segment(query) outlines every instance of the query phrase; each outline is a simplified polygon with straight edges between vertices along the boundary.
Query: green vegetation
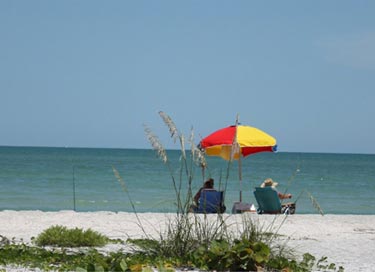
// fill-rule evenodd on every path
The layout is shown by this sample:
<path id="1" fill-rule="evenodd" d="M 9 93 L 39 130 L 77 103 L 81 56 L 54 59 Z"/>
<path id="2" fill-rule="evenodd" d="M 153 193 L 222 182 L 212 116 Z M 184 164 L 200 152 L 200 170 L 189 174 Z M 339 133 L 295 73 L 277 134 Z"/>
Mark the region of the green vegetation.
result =
<path id="1" fill-rule="evenodd" d="M 47 271 L 52 270 L 58 270 L 63 271 L 74 270 L 76 267 L 83 266 L 96 260 L 95 255 L 97 255 L 96 251 L 89 251 L 86 253 L 82 253 L 68 254 L 66 249 L 60 250 L 55 249 L 49 250 L 38 247 L 30 246 L 23 244 L 12 244 L 6 245 L 0 248 L 0 265 L 14 265 L 33 268 L 39 268 Z"/>
<path id="2" fill-rule="evenodd" d="M 78 228 L 70 229 L 64 226 L 60 226 L 56 225 L 49 228 L 42 232 L 33 242 L 38 246 L 46 246 L 69 247 L 98 247 L 103 246 L 108 243 L 108 238 L 90 229 L 84 231 L 84 230 Z"/>
<path id="3" fill-rule="evenodd" d="M 22 244 L 11 244 L 0 248 L 0 265 L 13 265 L 34 268 L 39 268 L 45 271 L 129 271 L 131 270 L 136 271 L 138 267 L 142 267 L 142 263 L 144 254 L 140 253 L 130 255 L 119 253 L 111 253 L 108 255 L 104 255 L 93 249 L 88 250 L 85 252 L 69 252 L 65 249 L 61 250 L 56 249 L 48 250 L 44 248 L 29 246 Z"/>
<path id="4" fill-rule="evenodd" d="M 313 255 L 305 254 L 301 262 L 278 255 L 273 255 L 271 248 L 266 243 L 251 241 L 244 238 L 231 241 L 225 240 L 214 240 L 208 243 L 208 247 L 199 244 L 195 251 L 184 257 L 164 250 L 162 242 L 150 239 L 144 239 L 128 240 L 127 242 L 138 246 L 139 250 L 129 253 L 116 252 L 105 255 L 94 249 L 77 252 L 72 252 L 65 248 L 61 249 L 54 248 L 49 249 L 21 244 L 10 243 L 0 247 L 0 265 L 15 265 L 33 268 L 39 268 L 46 271 L 149 271 L 156 269 L 160 271 L 175 271 L 175 269 L 184 269 L 230 271 L 258 271 L 263 268 L 267 271 L 296 271 L 300 272 L 317 271 L 344 271 L 341 267 L 337 269 L 335 264 L 329 263 L 325 257 L 317 261 Z"/>

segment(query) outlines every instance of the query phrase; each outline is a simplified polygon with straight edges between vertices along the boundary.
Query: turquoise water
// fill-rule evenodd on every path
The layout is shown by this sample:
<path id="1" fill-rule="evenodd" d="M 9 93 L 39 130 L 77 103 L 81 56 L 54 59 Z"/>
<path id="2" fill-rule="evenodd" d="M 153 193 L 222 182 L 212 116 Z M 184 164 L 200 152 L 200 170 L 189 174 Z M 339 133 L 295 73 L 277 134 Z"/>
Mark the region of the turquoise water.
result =
<path id="1" fill-rule="evenodd" d="M 53 211 L 64 210 L 91 211 L 132 211 L 132 202 L 138 212 L 175 212 L 175 195 L 170 172 L 166 166 L 157 158 L 153 150 L 127 149 L 11 147 L 0 147 L 0 210 L 34 210 Z M 375 214 L 375 155 L 344 154 L 292 153 L 261 153 L 250 156 L 242 160 L 242 189 L 244 202 L 256 203 L 251 190 L 269 176 L 279 183 L 278 189 L 283 192 L 288 191 L 297 201 L 297 213 L 318 213 L 306 191 L 312 195 L 326 214 Z M 227 188 L 225 201 L 227 212 L 231 211 L 232 204 L 239 199 L 240 184 L 238 174 L 238 162 L 231 165 L 219 158 L 207 157 L 208 167 L 204 176 L 212 176 L 215 180 L 215 187 Z M 172 150 L 167 153 L 172 165 L 172 171 L 178 183 L 182 179 L 182 191 L 187 188 L 185 175 L 180 180 L 180 151 Z M 200 169 L 195 167 L 192 185 L 195 192 L 202 183 L 203 177 Z M 125 183 L 128 195 L 113 174 L 112 165 L 119 171 Z M 229 179 L 225 178 L 229 166 Z"/>

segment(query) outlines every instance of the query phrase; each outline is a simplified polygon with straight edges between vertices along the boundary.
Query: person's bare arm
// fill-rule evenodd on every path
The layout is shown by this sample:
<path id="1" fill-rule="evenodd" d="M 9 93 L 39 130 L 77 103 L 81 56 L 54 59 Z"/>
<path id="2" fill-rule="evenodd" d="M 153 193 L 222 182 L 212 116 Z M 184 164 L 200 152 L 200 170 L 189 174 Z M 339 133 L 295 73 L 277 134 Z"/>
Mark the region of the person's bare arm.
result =
<path id="1" fill-rule="evenodd" d="M 290 194 L 286 194 L 278 193 L 279 198 L 282 199 L 288 199 L 292 198 L 292 195 Z"/>

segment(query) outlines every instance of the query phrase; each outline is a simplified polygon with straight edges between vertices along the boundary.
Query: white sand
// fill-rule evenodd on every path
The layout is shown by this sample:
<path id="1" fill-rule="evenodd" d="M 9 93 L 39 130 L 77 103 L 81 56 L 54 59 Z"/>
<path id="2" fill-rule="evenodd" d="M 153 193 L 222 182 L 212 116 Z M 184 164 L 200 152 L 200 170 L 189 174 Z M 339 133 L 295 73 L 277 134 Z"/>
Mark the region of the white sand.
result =
<path id="1" fill-rule="evenodd" d="M 281 226 L 278 233 L 290 238 L 288 245 L 294 248 L 301 253 L 308 252 L 318 258 L 324 256 L 328 257 L 328 261 L 344 267 L 346 271 L 375 271 L 375 259 L 373 255 L 375 251 L 375 215 L 327 215 L 323 216 L 317 215 L 303 215 L 281 216 L 246 214 L 258 222 L 265 228 L 271 226 L 277 227 Z M 17 241 L 23 240 L 28 243 L 41 232 L 52 225 L 63 225 L 69 227 L 90 228 L 112 238 L 119 238 L 125 240 L 130 237 L 135 238 L 145 237 L 134 213 L 93 212 L 78 213 L 71 211 L 51 212 L 29 211 L 1 211 L 0 216 L 0 234 L 9 238 L 13 238 Z M 173 218 L 174 214 L 150 213 L 138 214 L 146 233 L 156 238 L 166 225 L 168 219 Z M 242 221 L 242 215 L 228 215 L 227 222 L 236 228 Z M 216 218 L 214 214 L 210 217 Z"/>

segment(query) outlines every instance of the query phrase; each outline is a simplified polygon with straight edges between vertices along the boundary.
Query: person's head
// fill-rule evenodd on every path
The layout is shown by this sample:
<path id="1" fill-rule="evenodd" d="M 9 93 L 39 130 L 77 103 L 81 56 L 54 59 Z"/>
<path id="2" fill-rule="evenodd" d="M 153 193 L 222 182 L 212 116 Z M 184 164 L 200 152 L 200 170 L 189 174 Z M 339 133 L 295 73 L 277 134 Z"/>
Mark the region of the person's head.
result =
<path id="1" fill-rule="evenodd" d="M 204 188 L 213 188 L 214 186 L 214 179 L 210 178 L 211 179 L 206 180 L 204 184 Z"/>
<path id="2" fill-rule="evenodd" d="M 271 178 L 266 178 L 268 179 L 265 179 L 263 183 L 259 186 L 263 188 L 267 187 L 270 187 L 275 188 L 278 184 L 278 183 L 273 181 Z"/>

